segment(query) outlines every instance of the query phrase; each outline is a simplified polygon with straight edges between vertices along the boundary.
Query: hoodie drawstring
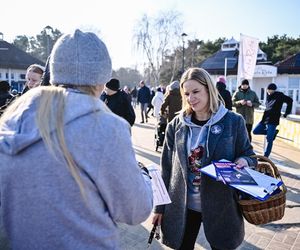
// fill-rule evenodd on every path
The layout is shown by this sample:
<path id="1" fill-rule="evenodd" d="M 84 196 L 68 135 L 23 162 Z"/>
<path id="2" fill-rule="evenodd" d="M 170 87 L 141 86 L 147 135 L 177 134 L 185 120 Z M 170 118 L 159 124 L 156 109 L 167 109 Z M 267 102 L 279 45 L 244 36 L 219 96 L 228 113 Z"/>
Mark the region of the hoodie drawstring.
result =
<path id="1" fill-rule="evenodd" d="M 209 123 L 209 126 L 207 134 L 206 144 L 207 158 L 209 158 L 209 150 L 208 146 L 209 136 L 211 128 L 211 123 Z"/>

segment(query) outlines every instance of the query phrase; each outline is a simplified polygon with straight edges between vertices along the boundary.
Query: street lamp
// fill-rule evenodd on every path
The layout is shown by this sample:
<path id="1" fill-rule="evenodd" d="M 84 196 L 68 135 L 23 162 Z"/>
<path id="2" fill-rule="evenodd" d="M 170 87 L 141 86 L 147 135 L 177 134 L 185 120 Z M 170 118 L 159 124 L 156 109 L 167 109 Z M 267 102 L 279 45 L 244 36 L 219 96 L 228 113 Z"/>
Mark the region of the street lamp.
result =
<path id="1" fill-rule="evenodd" d="M 44 29 L 46 33 L 47 37 L 47 57 L 49 56 L 50 52 L 50 36 L 51 36 L 53 31 L 52 27 L 48 25 L 48 27 L 47 25 Z"/>
<path id="2" fill-rule="evenodd" d="M 183 33 L 181 34 L 183 46 L 182 53 L 182 74 L 184 71 L 184 63 L 185 53 L 184 55 L 185 49 L 185 45 L 184 47 L 185 42 L 184 37 L 188 36 L 187 35 L 186 33 Z"/>

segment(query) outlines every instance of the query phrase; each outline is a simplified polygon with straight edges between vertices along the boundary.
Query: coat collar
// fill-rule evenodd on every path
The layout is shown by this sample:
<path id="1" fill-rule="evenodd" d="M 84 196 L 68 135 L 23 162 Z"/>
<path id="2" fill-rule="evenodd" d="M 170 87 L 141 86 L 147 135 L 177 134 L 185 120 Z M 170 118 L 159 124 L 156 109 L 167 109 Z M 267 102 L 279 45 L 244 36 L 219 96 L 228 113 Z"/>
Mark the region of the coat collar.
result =
<path id="1" fill-rule="evenodd" d="M 184 180 L 187 180 L 187 174 L 188 160 L 188 156 L 186 144 L 188 132 L 188 127 L 186 126 L 182 126 L 176 131 L 175 136 L 176 146 L 176 150 L 178 153 L 178 157 L 180 162 L 180 166 L 182 171 L 183 177 L 184 175 Z"/>
<path id="2" fill-rule="evenodd" d="M 186 145 L 188 133 L 188 127 L 183 125 L 175 132 L 176 149 L 180 163 L 181 169 L 185 180 L 187 180 L 188 157 L 187 147 Z M 207 165 L 211 163 L 213 154 L 217 147 L 217 146 L 221 146 L 218 143 L 222 134 L 224 130 L 224 125 L 221 121 L 216 124 L 212 125 L 208 133 L 209 133 L 208 145 L 209 151 L 209 156 L 207 159 L 207 152 L 205 153 L 204 158 L 204 165 Z"/>

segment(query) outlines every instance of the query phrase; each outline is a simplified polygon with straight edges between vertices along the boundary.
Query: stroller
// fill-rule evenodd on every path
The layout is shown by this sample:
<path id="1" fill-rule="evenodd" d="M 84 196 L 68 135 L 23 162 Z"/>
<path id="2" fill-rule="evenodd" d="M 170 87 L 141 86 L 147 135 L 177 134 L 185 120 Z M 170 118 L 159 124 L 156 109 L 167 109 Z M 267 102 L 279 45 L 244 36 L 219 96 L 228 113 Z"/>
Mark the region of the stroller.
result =
<path id="1" fill-rule="evenodd" d="M 167 124 L 167 120 L 166 116 L 162 115 L 161 115 L 158 120 L 157 125 L 156 123 L 155 134 L 155 141 L 156 151 L 158 151 L 158 148 L 162 146 L 164 141 L 165 136 L 165 132 Z"/>

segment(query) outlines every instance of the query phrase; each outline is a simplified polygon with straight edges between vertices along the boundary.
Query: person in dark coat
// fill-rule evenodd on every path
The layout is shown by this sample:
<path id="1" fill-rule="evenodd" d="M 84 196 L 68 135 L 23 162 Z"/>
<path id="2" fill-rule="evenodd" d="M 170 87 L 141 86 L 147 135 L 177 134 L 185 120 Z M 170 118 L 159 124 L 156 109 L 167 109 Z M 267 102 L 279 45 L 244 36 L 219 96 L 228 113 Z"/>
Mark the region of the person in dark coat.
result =
<path id="1" fill-rule="evenodd" d="M 6 81 L 2 80 L 4 81 L 0 81 L 0 116 L 3 113 L 7 106 L 10 102 L 14 96 L 9 92 L 10 90 L 10 84 Z"/>
<path id="2" fill-rule="evenodd" d="M 138 93 L 137 88 L 135 85 L 134 88 L 131 90 L 130 95 L 131 93 L 132 104 L 134 108 L 136 108 L 137 102 L 137 91 Z"/>
<path id="3" fill-rule="evenodd" d="M 216 86 L 218 90 L 219 93 L 224 101 L 225 106 L 228 110 L 232 110 L 232 98 L 231 94 L 226 88 L 226 79 L 222 76 L 220 76 L 217 81 Z"/>
<path id="4" fill-rule="evenodd" d="M 144 81 L 140 81 L 140 87 L 138 91 L 137 100 L 138 103 L 140 103 L 141 113 L 142 120 L 141 123 L 148 122 L 147 112 L 147 108 L 150 103 L 151 98 L 151 94 L 150 89 L 146 86 Z"/>
<path id="5" fill-rule="evenodd" d="M 125 119 L 132 127 L 135 121 L 135 113 L 130 101 L 127 93 L 120 89 L 120 83 L 118 79 L 112 78 L 110 81 L 105 84 L 105 90 L 102 94 L 100 98 L 101 100 L 105 102 L 112 112 Z"/>
<path id="6" fill-rule="evenodd" d="M 163 103 L 161 107 L 161 113 L 163 116 L 166 112 L 167 114 L 167 119 L 169 123 L 174 117 L 175 117 L 177 112 L 181 110 L 182 105 L 182 101 L 180 92 L 179 83 L 178 81 L 174 81 L 168 86 L 168 90 L 165 95 Z"/>
<path id="7" fill-rule="evenodd" d="M 272 149 L 273 143 L 279 130 L 276 129 L 280 122 L 281 112 L 282 107 L 285 102 L 287 105 L 285 112 L 283 116 L 285 118 L 291 113 L 293 100 L 292 98 L 282 93 L 283 92 L 276 91 L 277 87 L 275 83 L 270 83 L 267 88 L 267 94 L 266 107 L 262 119 L 253 130 L 253 134 L 259 134 L 266 135 L 266 141 L 267 139 L 266 147 L 264 152 L 264 156 L 269 157 Z"/>
<path id="8" fill-rule="evenodd" d="M 148 119 L 149 117 L 149 115 L 148 115 L 151 110 L 152 110 L 152 116 L 154 116 L 154 106 L 152 104 L 152 99 L 154 98 L 155 94 L 154 88 L 151 88 L 150 93 L 151 93 L 150 98 L 150 102 L 148 106 L 147 113 L 146 111 L 147 117 Z"/>
<path id="9" fill-rule="evenodd" d="M 13 95 L 9 92 L 10 90 L 10 84 L 6 81 L 2 80 L 4 81 L 0 81 L 0 107 L 8 103 L 11 98 L 13 98 Z"/>
<path id="10" fill-rule="evenodd" d="M 183 102 L 182 110 L 167 126 L 164 144 L 162 149 L 161 162 L 162 176 L 171 200 L 170 204 L 155 206 L 152 222 L 162 226 L 162 242 L 170 248 L 186 250 L 194 249 L 195 242 L 202 223 L 206 237 L 212 249 L 236 249 L 242 242 L 245 234 L 243 218 L 239 208 L 238 199 L 238 190 L 199 172 L 201 168 L 221 159 L 225 159 L 238 164 L 239 168 L 245 166 L 255 167 L 257 161 L 252 156 L 254 152 L 248 138 L 245 122 L 242 116 L 226 109 L 219 98 L 215 84 L 208 72 L 201 68 L 189 68 L 182 76 L 180 84 Z"/>
<path id="11" fill-rule="evenodd" d="M 45 64 L 45 69 L 43 75 L 42 74 L 41 86 L 49 86 L 50 84 L 50 74 L 49 65 L 50 57 L 49 55 Z"/>

